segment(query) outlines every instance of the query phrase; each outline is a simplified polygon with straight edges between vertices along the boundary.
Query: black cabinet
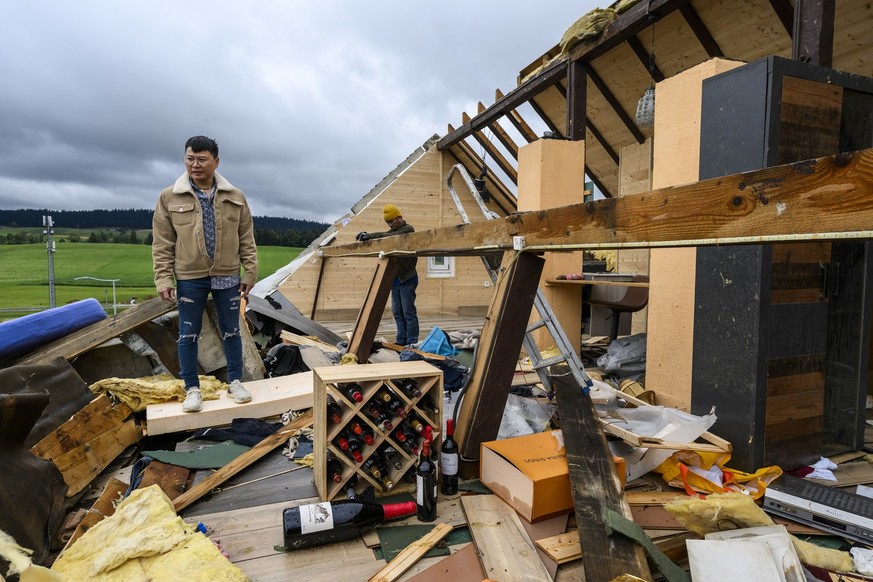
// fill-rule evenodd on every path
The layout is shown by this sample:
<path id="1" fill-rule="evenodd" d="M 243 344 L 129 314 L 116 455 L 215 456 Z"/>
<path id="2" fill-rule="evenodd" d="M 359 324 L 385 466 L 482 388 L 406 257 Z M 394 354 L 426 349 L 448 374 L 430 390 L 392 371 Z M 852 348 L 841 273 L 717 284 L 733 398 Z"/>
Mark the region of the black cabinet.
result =
<path id="1" fill-rule="evenodd" d="M 718 421 L 712 431 L 734 443 L 732 466 L 749 471 L 772 463 L 787 468 L 816 461 L 818 457 L 862 446 L 871 320 L 871 243 L 848 241 L 700 247 L 697 254 L 695 298 L 694 347 L 692 363 L 692 411 L 701 415 L 715 406 Z M 699 179 L 706 179 L 873 146 L 873 79 L 771 56 L 703 81 Z"/>

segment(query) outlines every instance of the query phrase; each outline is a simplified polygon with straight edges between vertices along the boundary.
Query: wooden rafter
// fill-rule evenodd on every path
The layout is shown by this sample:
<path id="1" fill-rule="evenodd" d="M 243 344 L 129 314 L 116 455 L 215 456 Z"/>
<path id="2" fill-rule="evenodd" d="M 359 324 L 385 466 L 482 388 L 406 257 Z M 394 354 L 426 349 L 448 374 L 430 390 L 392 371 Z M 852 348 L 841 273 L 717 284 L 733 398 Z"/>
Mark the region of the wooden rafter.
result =
<path id="1" fill-rule="evenodd" d="M 536 141 L 537 137 L 535 133 L 526 122 L 518 111 L 513 109 L 507 112 L 506 116 L 517 130 L 524 138 L 529 143 Z M 504 96 L 503 94 L 498 88 L 495 92 L 495 100 L 501 100 Z"/>
<path id="2" fill-rule="evenodd" d="M 557 126 L 549 117 L 536 101 L 535 99 L 530 99 L 529 105 L 533 111 L 537 114 L 550 131 L 554 133 L 556 137 L 561 138 L 565 137 L 563 132 Z M 559 84 L 555 86 L 560 88 L 562 95 L 566 96 L 565 92 Z"/>
<path id="3" fill-rule="evenodd" d="M 463 164 L 469 173 L 473 176 L 477 176 L 484 166 L 484 162 L 465 141 L 461 141 L 448 150 L 456 160 Z M 487 178 L 489 185 L 494 187 L 498 192 L 500 199 L 496 197 L 494 191 L 492 191 L 493 200 L 504 213 L 509 214 L 513 212 L 516 207 L 515 198 L 514 194 L 496 177 L 491 173 Z M 463 157 L 467 157 L 466 161 L 460 158 Z M 453 129 L 449 124 L 449 131 Z M 469 167 L 472 163 L 473 168 Z"/>
<path id="4" fill-rule="evenodd" d="M 562 62 L 556 62 L 526 82 L 509 93 L 489 107 L 481 114 L 456 130 L 452 131 L 438 142 L 438 149 L 444 149 L 464 139 L 474 132 L 482 129 L 501 117 L 509 111 L 530 100 L 533 96 L 550 87 L 564 78 L 567 71 L 566 64 Z"/>
<path id="5" fill-rule="evenodd" d="M 588 65 L 588 75 L 602 95 L 624 124 L 633 137 L 641 144 L 645 142 L 645 137 L 639 129 L 635 122 L 620 104 L 601 77 L 597 73 L 592 65 Z"/>
<path id="6" fill-rule="evenodd" d="M 472 134 L 474 138 L 497 165 L 512 182 L 517 185 L 518 181 L 517 169 L 510 163 L 490 141 L 483 136 L 481 131 L 477 131 Z M 466 123 L 470 120 L 469 115 L 464 112 L 461 119 Z"/>
<path id="7" fill-rule="evenodd" d="M 698 13 L 690 3 L 681 6 L 680 11 L 683 17 L 710 58 L 723 57 L 724 54 L 717 42 L 708 29 Z"/>
<path id="8" fill-rule="evenodd" d="M 590 170 L 589 166 L 585 165 L 585 170 L 586 174 L 606 198 L 612 198 L 613 195 L 601 180 Z"/>
<path id="9" fill-rule="evenodd" d="M 511 156 L 516 160 L 518 159 L 518 146 L 505 130 L 501 126 L 497 120 L 487 126 L 494 134 Z M 478 113 L 482 113 L 486 108 L 483 103 L 479 102 L 478 105 Z"/>
<path id="10" fill-rule="evenodd" d="M 693 184 L 661 189 L 633 196 L 603 200 L 533 212 L 516 213 L 505 218 L 410 234 L 401 241 L 396 237 L 386 244 L 379 240 L 321 249 L 325 255 L 338 256 L 352 252 L 360 256 L 412 251 L 419 255 L 475 255 L 513 248 L 513 236 L 524 236 L 527 251 L 565 251 L 600 248 L 640 248 L 737 244 L 756 244 L 779 241 L 863 239 L 873 237 L 873 148 L 703 181 Z"/>
<path id="11" fill-rule="evenodd" d="M 636 36 L 631 36 L 627 42 L 630 47 L 637 56 L 645 69 L 655 82 L 660 82 L 664 80 L 665 76 L 656 64 L 651 62 L 651 55 L 643 46 L 641 42 Z"/>
<path id="12" fill-rule="evenodd" d="M 456 163 L 458 163 L 465 167 L 470 175 L 479 175 L 472 172 L 468 162 L 462 159 L 456 152 L 460 149 L 457 143 L 456 145 L 446 151 Z M 510 214 L 514 212 L 515 206 L 508 207 L 506 203 L 508 199 L 504 199 L 502 195 L 500 198 L 496 197 L 492 193 L 492 202 L 503 214 Z"/>
<path id="13" fill-rule="evenodd" d="M 792 36 L 793 32 L 794 13 L 794 9 L 789 0 L 769 0 L 770 4 L 789 36 Z"/>
<path id="14" fill-rule="evenodd" d="M 586 117 L 586 127 L 587 129 L 610 157 L 617 166 L 619 162 L 618 155 L 595 125 L 592 122 L 590 118 Z M 567 99 L 567 93 L 564 87 L 560 83 L 554 87 Z M 531 102 L 533 105 L 534 101 Z"/>

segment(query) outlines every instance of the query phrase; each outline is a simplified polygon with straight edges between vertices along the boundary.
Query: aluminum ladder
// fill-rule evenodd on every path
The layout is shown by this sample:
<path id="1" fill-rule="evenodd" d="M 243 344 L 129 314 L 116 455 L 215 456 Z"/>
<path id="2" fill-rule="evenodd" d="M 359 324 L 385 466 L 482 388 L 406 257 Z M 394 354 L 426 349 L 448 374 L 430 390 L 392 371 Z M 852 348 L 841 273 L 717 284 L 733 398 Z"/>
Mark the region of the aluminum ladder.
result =
<path id="1" fill-rule="evenodd" d="M 540 320 L 528 325 L 523 340 L 523 345 L 542 384 L 551 397 L 553 391 L 548 371 L 549 366 L 565 362 L 574 378 L 586 395 L 593 383 L 586 373 L 576 350 L 570 343 L 541 289 L 538 287 L 534 302 Z M 450 170 L 446 179 L 447 187 L 464 223 L 469 224 L 470 220 L 454 187 L 453 182 L 455 175 L 460 175 L 487 221 L 500 217 L 487 208 L 465 167 L 456 163 Z M 533 332 L 543 327 L 547 329 L 559 352 L 556 356 L 543 359 L 533 336 Z M 493 284 L 497 282 L 497 273 L 492 267 L 485 256 L 480 256 Z"/>

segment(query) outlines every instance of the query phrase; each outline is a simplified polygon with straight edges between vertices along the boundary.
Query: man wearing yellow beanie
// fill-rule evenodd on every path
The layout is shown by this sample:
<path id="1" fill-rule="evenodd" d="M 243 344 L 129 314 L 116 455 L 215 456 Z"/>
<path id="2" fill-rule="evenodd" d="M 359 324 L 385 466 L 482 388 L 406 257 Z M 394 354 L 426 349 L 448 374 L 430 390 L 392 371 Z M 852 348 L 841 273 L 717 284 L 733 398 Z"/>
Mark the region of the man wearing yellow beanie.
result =
<path id="1" fill-rule="evenodd" d="M 392 286 L 392 310 L 397 328 L 396 343 L 404 346 L 418 343 L 419 324 L 415 302 L 418 279 L 416 268 L 417 264 L 417 256 L 404 256 L 397 258 L 398 271 Z M 372 233 L 362 232 L 357 235 L 357 240 L 362 241 L 415 232 L 414 228 L 405 221 L 399 208 L 392 204 L 388 204 L 383 207 L 383 218 L 390 228 L 388 231 Z"/>

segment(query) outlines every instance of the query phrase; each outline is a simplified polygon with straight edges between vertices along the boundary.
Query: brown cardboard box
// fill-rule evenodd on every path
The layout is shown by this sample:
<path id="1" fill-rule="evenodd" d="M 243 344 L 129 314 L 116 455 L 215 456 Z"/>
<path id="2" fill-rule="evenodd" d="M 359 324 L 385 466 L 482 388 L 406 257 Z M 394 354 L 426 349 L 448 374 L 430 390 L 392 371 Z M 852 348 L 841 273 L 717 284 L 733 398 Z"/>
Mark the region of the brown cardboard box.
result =
<path id="1" fill-rule="evenodd" d="M 567 461 L 562 434 L 559 430 L 482 443 L 480 459 L 480 479 L 483 484 L 514 508 L 522 517 L 531 522 L 574 511 Z M 622 457 L 613 457 L 622 487 L 624 486 L 625 466 Z"/>

